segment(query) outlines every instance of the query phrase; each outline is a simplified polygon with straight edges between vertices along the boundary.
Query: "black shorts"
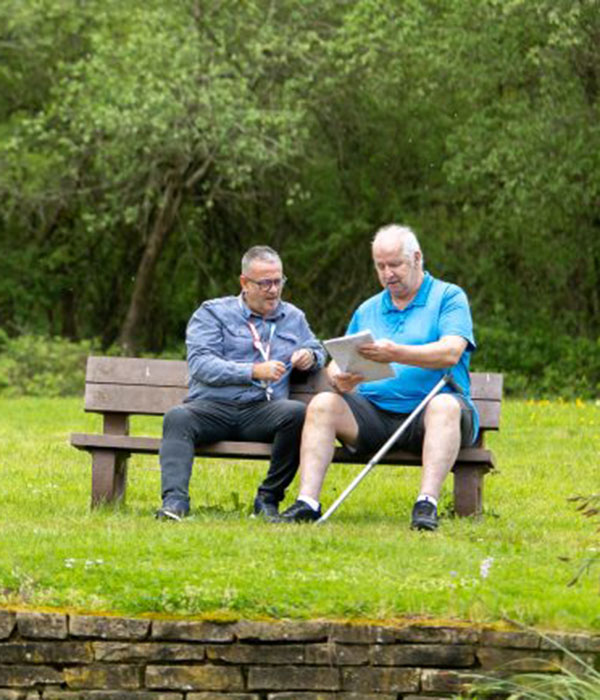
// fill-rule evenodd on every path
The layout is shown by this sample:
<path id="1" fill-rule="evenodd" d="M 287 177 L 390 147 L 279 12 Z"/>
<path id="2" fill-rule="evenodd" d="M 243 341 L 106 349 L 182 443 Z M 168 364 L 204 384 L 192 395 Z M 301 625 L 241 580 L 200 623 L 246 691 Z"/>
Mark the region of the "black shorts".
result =
<path id="1" fill-rule="evenodd" d="M 378 451 L 390 437 L 404 422 L 411 414 L 391 412 L 380 408 L 358 393 L 348 393 L 341 395 L 351 410 L 358 425 L 358 437 L 355 446 L 345 446 L 353 454 L 364 456 L 371 455 Z M 422 410 L 395 444 L 394 447 L 421 454 L 424 435 L 425 434 L 424 419 L 425 410 Z M 473 442 L 473 411 L 460 395 L 452 394 L 461 405 L 461 447 L 470 446 Z"/>

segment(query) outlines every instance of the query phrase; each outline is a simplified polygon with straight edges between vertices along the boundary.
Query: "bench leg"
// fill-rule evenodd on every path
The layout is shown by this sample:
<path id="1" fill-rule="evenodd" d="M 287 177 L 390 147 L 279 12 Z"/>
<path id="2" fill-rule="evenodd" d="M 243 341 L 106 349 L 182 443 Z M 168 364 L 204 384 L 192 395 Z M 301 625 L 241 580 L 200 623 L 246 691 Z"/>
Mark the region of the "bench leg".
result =
<path id="1" fill-rule="evenodd" d="M 113 452 L 106 450 L 92 450 L 92 491 L 91 504 L 92 508 L 105 503 L 115 503 L 124 501 L 126 487 L 128 454 Z"/>
<path id="2" fill-rule="evenodd" d="M 475 466 L 460 466 L 456 465 L 454 471 L 454 508 L 457 515 L 462 517 L 481 514 L 482 510 L 483 492 L 483 477 L 486 471 L 485 469 Z"/>

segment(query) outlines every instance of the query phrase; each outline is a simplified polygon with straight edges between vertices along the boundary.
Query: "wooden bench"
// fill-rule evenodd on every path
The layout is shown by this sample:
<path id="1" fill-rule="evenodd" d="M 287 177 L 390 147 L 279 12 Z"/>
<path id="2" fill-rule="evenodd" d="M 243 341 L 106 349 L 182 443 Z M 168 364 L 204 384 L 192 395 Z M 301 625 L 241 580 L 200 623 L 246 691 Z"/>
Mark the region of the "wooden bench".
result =
<path id="1" fill-rule="evenodd" d="M 92 457 L 92 506 L 119 501 L 125 497 L 128 459 L 131 453 L 158 454 L 162 439 L 154 437 L 133 436 L 129 434 L 129 415 L 162 415 L 171 407 L 181 402 L 187 394 L 187 364 L 183 361 L 108 357 L 88 357 L 85 393 L 85 411 L 99 413 L 103 416 L 103 434 L 71 434 L 71 444 L 76 448 L 88 451 Z M 495 466 L 493 453 L 484 447 L 485 431 L 499 429 L 502 388 L 502 374 L 472 373 L 472 396 L 479 410 L 481 422 L 481 434 L 476 446 L 461 450 L 454 468 L 454 510 L 459 515 L 464 516 L 482 513 L 483 476 Z M 256 460 L 270 458 L 271 445 L 266 443 L 224 441 L 196 448 L 196 456 Z M 330 389 L 323 373 L 299 375 L 292 384 L 291 397 L 307 403 L 316 392 Z M 406 451 L 396 450 L 388 453 L 381 464 L 420 466 L 420 456 Z M 341 448 L 336 448 L 334 462 L 357 463 Z"/>

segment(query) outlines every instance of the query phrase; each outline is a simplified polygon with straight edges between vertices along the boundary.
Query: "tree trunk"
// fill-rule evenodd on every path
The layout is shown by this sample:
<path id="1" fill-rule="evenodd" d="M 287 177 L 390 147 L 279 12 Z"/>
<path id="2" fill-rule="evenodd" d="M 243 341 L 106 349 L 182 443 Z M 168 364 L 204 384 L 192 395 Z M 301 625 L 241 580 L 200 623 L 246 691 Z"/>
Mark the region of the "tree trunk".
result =
<path id="1" fill-rule="evenodd" d="M 134 355 L 141 345 L 142 335 L 142 325 L 146 318 L 150 292 L 156 267 L 163 247 L 173 227 L 173 223 L 181 205 L 183 183 L 179 181 L 175 182 L 171 181 L 167 186 L 164 203 L 157 215 L 140 261 L 135 279 L 134 287 L 127 313 L 119 334 L 118 343 L 127 354 Z"/>
<path id="2" fill-rule="evenodd" d="M 79 338 L 78 334 L 76 318 L 76 308 L 75 295 L 72 288 L 69 288 L 61 293 L 61 335 L 75 342 Z"/>

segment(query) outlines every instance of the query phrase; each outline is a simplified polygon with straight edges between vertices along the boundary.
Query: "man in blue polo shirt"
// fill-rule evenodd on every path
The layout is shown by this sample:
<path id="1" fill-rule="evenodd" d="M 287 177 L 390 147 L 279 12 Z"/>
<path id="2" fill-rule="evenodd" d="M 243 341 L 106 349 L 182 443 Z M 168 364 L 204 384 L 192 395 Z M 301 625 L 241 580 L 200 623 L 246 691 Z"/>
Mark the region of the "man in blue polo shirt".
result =
<path id="1" fill-rule="evenodd" d="M 273 442 L 270 467 L 254 499 L 254 514 L 273 517 L 278 514 L 278 503 L 283 499 L 285 489 L 293 479 L 298 467 L 300 437 L 306 408 L 304 403 L 288 399 L 291 370 L 315 371 L 324 365 L 325 352 L 310 328 L 303 312 L 295 306 L 280 299 L 286 280 L 279 255 L 269 246 L 254 246 L 243 255 L 240 278 L 241 292 L 238 296 L 229 296 L 205 301 L 194 313 L 187 326 L 186 340 L 189 375 L 189 393 L 184 403 L 171 409 L 165 414 L 160 455 L 162 490 L 162 506 L 155 516 L 162 520 L 180 520 L 190 512 L 189 484 L 196 445 L 228 440 Z"/>
<path id="2" fill-rule="evenodd" d="M 454 463 L 461 446 L 471 445 L 477 437 L 479 422 L 477 412 L 469 394 L 469 358 L 475 347 L 471 315 L 466 295 L 459 287 L 434 278 L 423 269 L 423 257 L 416 235 L 409 228 L 392 225 L 379 229 L 372 243 L 373 260 L 383 291 L 366 301 L 355 311 L 347 330 L 348 334 L 369 329 L 376 341 L 359 349 L 366 359 L 392 364 L 396 377 L 364 383 L 361 375 L 341 372 L 333 361 L 326 370 L 335 392 L 320 393 L 309 403 L 301 445 L 301 484 L 297 501 L 277 518 L 276 522 L 315 522 L 321 515 L 319 497 L 324 479 L 333 455 L 335 437 L 359 457 L 371 456 L 383 445 L 448 370 L 464 392 L 462 396 L 452 392 L 449 386 L 435 396 L 402 436 L 396 446 L 422 453 L 421 487 L 412 512 L 411 527 L 421 530 L 435 530 L 438 524 L 437 503 L 444 480 Z"/>

